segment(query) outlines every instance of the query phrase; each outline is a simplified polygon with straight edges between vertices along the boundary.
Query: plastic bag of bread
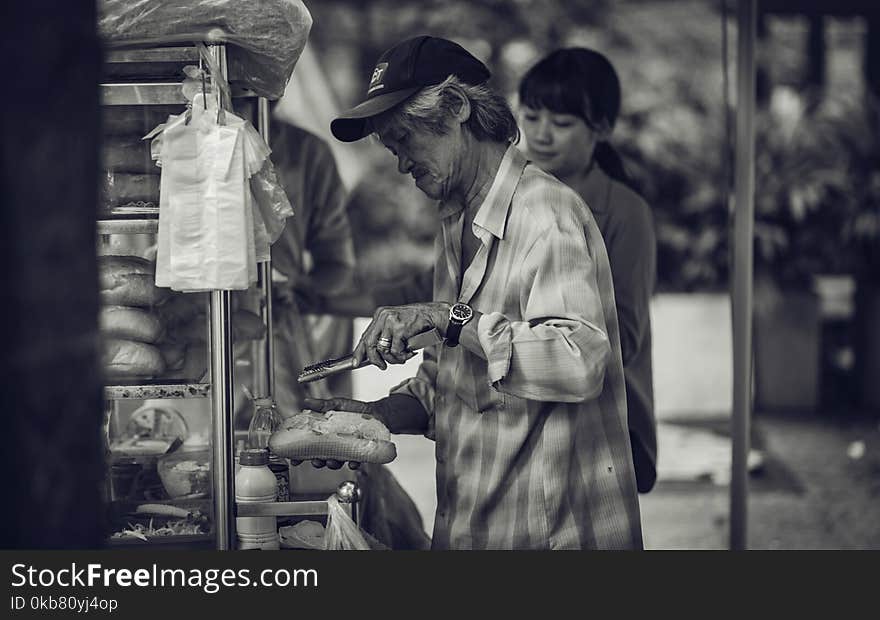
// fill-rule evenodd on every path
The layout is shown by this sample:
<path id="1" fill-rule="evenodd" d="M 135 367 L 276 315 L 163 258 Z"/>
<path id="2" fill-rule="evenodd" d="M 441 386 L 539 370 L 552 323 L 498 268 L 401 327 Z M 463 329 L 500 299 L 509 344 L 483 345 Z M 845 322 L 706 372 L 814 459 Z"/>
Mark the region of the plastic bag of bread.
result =
<path id="1" fill-rule="evenodd" d="M 269 448 L 273 453 L 286 458 L 301 460 L 316 458 L 385 464 L 396 459 L 396 446 L 391 440 L 391 432 L 379 420 L 370 415 L 344 411 L 332 411 L 321 413 L 306 409 L 286 419 L 281 430 L 276 431 L 269 439 Z"/>
<path id="2" fill-rule="evenodd" d="M 282 548 L 324 550 L 325 528 L 321 523 L 311 520 L 303 520 L 294 525 L 286 526 L 279 528 L 280 544 Z"/>

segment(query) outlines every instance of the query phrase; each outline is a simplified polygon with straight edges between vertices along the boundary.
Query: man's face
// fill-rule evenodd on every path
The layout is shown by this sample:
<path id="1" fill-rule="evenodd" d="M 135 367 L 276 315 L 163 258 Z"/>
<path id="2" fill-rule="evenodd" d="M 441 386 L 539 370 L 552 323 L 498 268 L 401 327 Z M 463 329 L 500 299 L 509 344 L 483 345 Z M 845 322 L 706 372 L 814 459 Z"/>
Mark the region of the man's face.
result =
<path id="1" fill-rule="evenodd" d="M 461 151 L 461 126 L 450 128 L 445 135 L 436 135 L 425 130 L 411 129 L 403 127 L 389 118 L 380 118 L 375 121 L 376 133 L 379 139 L 388 150 L 398 158 L 398 171 L 413 177 L 418 188 L 429 197 L 436 200 L 445 200 L 456 189 L 458 165 Z"/>

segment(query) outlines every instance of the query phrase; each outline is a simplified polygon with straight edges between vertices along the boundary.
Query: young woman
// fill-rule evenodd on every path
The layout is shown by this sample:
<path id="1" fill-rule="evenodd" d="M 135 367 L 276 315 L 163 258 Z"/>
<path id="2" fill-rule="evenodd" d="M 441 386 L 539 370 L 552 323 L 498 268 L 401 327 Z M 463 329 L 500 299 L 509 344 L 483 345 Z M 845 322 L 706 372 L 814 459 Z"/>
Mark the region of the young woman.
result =
<path id="1" fill-rule="evenodd" d="M 539 61 L 522 78 L 519 88 L 519 123 L 525 137 L 527 157 L 579 193 L 592 212 L 604 239 L 611 267 L 619 322 L 629 426 L 638 490 L 644 493 L 652 488 L 656 480 L 657 445 L 653 398 L 649 303 L 656 281 L 656 241 L 651 211 L 643 199 L 633 190 L 620 158 L 609 141 L 620 110 L 621 90 L 618 76 L 610 61 L 600 53 L 586 48 L 568 48 L 555 51 Z"/>

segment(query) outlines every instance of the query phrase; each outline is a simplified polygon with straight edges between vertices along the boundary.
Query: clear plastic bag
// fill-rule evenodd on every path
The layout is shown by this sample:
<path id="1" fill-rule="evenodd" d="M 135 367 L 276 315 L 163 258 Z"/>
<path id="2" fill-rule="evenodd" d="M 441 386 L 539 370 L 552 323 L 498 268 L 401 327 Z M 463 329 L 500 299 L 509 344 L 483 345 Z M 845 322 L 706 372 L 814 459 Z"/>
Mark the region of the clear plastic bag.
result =
<path id="1" fill-rule="evenodd" d="M 110 42 L 157 46 L 201 41 L 231 44 L 227 55 L 231 76 L 259 94 L 273 100 L 281 97 L 306 43 L 312 24 L 312 17 L 302 0 L 171 0 L 154 0 L 150 2 L 133 2 L 129 0 L 99 0 L 99 26 L 101 37 Z"/>
<path id="2" fill-rule="evenodd" d="M 337 496 L 333 495 L 328 498 L 328 515 L 324 538 L 324 550 L 371 550 L 371 547 L 364 535 L 345 510 L 340 504 Z"/>

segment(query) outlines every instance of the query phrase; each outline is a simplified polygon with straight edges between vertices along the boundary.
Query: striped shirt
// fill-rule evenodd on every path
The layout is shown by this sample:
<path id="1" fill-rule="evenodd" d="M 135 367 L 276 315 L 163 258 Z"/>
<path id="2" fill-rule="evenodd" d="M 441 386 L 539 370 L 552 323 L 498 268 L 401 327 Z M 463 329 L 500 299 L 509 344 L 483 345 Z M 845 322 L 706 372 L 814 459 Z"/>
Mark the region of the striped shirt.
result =
<path id="1" fill-rule="evenodd" d="M 464 329 L 460 346 L 427 349 L 417 375 L 391 391 L 417 398 L 430 416 L 427 436 L 435 440 L 438 502 L 432 544 L 436 549 L 642 549 L 641 524 L 628 435 L 622 364 L 611 274 L 603 241 L 592 215 L 574 191 L 530 164 L 512 145 L 507 151 L 484 202 L 477 211 L 472 228 L 481 245 L 463 275 L 459 264 L 464 213 L 460 206 L 443 205 L 441 229 L 435 245 L 434 300 L 466 302 L 482 313 L 475 333 Z"/>

